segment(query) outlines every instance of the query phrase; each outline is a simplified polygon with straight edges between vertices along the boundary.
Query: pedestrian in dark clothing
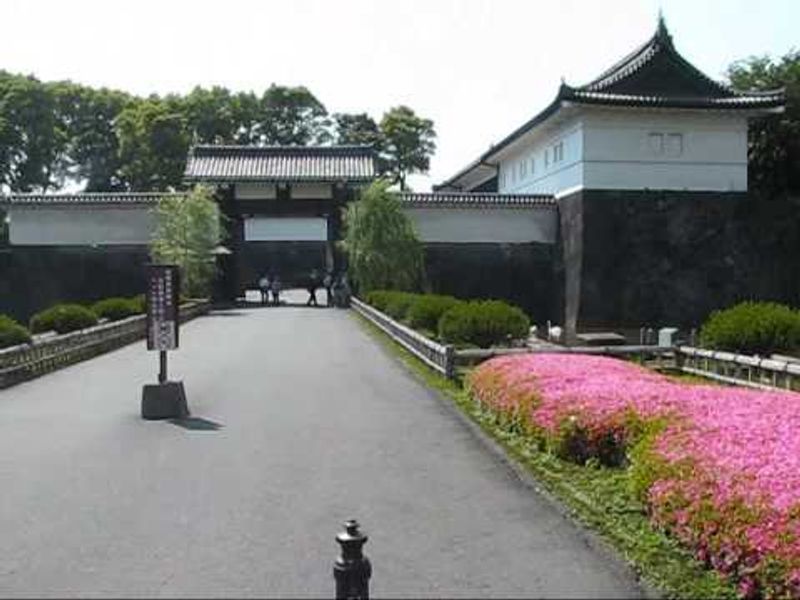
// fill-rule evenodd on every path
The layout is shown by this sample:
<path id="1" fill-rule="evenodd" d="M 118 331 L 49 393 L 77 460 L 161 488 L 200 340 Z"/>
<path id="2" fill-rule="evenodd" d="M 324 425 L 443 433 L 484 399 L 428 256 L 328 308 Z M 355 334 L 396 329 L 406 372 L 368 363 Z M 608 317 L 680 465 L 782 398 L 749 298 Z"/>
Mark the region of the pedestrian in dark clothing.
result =
<path id="1" fill-rule="evenodd" d="M 276 306 L 280 305 L 280 293 L 282 289 L 282 285 L 279 277 L 276 274 L 272 279 L 270 288 L 272 293 L 273 304 Z"/>
<path id="2" fill-rule="evenodd" d="M 258 280 L 258 285 L 261 295 L 261 304 L 269 304 L 269 293 L 271 285 L 270 277 L 266 273 Z"/>
<path id="3" fill-rule="evenodd" d="M 307 290 L 309 293 L 309 297 L 306 304 L 308 306 L 318 306 L 316 295 L 316 290 L 319 285 L 319 274 L 317 270 L 313 269 L 310 274 L 307 286 Z"/>
<path id="4" fill-rule="evenodd" d="M 332 288 L 334 281 L 334 277 L 332 271 L 327 271 L 323 279 L 323 285 L 326 291 L 326 305 L 329 307 L 333 305 L 332 298 Z"/>

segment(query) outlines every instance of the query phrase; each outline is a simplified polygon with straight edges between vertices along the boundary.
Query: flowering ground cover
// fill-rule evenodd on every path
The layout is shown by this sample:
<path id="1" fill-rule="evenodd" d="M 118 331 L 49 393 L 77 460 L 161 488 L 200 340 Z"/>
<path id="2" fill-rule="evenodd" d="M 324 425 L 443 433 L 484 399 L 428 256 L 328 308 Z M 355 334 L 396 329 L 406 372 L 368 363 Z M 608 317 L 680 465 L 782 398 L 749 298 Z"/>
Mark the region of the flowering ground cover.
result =
<path id="1" fill-rule="evenodd" d="M 651 520 L 693 550 L 697 558 L 736 582 L 743 597 L 800 597 L 800 394 L 681 383 L 622 360 L 603 357 L 553 354 L 500 357 L 482 364 L 471 373 L 467 381 L 474 398 L 535 438 L 540 446 L 580 464 L 590 461 L 632 469 L 633 492 L 646 503 Z"/>

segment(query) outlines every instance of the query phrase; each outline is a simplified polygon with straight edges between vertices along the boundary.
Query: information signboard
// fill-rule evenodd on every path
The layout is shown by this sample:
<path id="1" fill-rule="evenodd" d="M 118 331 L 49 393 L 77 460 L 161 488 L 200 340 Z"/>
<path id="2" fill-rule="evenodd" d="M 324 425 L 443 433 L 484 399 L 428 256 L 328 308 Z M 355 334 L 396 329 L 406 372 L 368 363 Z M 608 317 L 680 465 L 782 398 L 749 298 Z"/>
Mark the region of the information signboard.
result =
<path id="1" fill-rule="evenodd" d="M 147 318 L 146 322 L 147 330 L 147 346 L 148 350 L 166 351 L 178 348 L 179 340 L 179 303 L 180 277 L 179 268 L 174 265 L 147 265 L 147 291 L 146 296 Z"/>

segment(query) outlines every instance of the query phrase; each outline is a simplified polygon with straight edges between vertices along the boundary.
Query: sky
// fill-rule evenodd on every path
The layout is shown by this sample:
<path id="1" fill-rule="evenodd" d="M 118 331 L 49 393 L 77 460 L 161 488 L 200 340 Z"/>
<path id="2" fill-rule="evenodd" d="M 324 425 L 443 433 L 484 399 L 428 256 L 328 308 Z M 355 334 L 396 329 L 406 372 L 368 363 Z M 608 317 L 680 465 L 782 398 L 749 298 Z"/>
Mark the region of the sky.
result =
<path id="1" fill-rule="evenodd" d="M 542 109 L 555 97 L 561 79 L 575 86 L 586 82 L 651 37 L 661 10 L 679 51 L 706 74 L 719 80 L 733 61 L 755 55 L 780 56 L 800 46 L 800 3 L 796 0 L 265 0 L 137 0 L 131 3 L 112 0 L 0 0 L 0 69 L 50 80 L 69 79 L 83 84 L 121 89 L 138 94 L 187 92 L 197 85 L 261 92 L 271 84 L 304 85 L 332 112 L 367 112 L 377 120 L 391 107 L 405 104 L 421 116 L 434 120 L 438 146 L 428 176 L 414 176 L 408 181 L 415 190 L 424 191 L 453 174 Z"/>

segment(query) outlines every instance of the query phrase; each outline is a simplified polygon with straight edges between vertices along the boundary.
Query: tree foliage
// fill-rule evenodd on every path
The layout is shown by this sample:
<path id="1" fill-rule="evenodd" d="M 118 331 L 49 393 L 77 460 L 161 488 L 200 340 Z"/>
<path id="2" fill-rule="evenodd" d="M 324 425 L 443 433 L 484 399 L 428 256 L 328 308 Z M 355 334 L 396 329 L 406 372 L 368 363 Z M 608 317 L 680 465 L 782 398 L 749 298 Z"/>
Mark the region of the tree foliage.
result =
<path id="1" fill-rule="evenodd" d="M 400 106 L 392 109 L 385 114 L 381 120 L 380 127 L 384 140 L 384 156 L 386 160 L 387 170 L 391 175 L 394 183 L 398 183 L 401 189 L 405 189 L 408 174 L 416 172 L 425 172 L 429 169 L 430 158 L 435 150 L 435 139 L 436 135 L 431 120 L 419 117 L 409 108 L 405 106 Z"/>
<path id="2" fill-rule="evenodd" d="M 422 247 L 411 221 L 404 212 L 396 195 L 388 190 L 390 181 L 377 181 L 365 190 L 357 201 L 349 205 L 345 214 L 345 234 L 343 242 L 352 278 L 362 293 L 377 289 L 412 290 L 419 287 L 423 273 L 423 260 Z"/>
<path id="3" fill-rule="evenodd" d="M 749 133 L 749 179 L 754 188 L 767 196 L 775 196 L 787 192 L 800 195 L 800 51 L 795 49 L 776 61 L 767 56 L 753 57 L 735 63 L 728 69 L 728 77 L 734 87 L 741 90 L 771 90 L 785 86 L 786 108 L 782 114 L 768 116 L 751 122 Z"/>
<path id="4" fill-rule="evenodd" d="M 156 211 L 156 229 L 151 245 L 151 258 L 157 262 L 179 265 L 181 271 L 183 292 L 190 296 L 199 297 L 208 295 L 216 269 L 216 264 L 214 251 L 222 240 L 222 228 L 220 212 L 209 188 L 197 186 L 186 196 L 166 197 L 160 201 Z"/>
<path id="5" fill-rule="evenodd" d="M 267 144 L 300 145 L 337 143 L 371 145 L 379 152 L 381 172 L 392 171 L 397 182 L 404 182 L 406 173 L 425 169 L 432 147 L 427 136 L 419 134 L 421 148 L 408 147 L 419 129 L 411 109 L 388 111 L 380 127 L 367 113 L 329 115 L 323 103 L 305 87 L 272 85 L 262 93 L 232 91 L 218 85 L 210 88 L 196 87 L 186 95 L 137 97 L 124 92 L 75 84 L 69 81 L 42 82 L 33 77 L 0 72 L 0 189 L 20 192 L 58 189 L 66 183 L 81 185 L 88 191 L 156 190 L 181 187 L 187 151 L 190 144 Z"/>

